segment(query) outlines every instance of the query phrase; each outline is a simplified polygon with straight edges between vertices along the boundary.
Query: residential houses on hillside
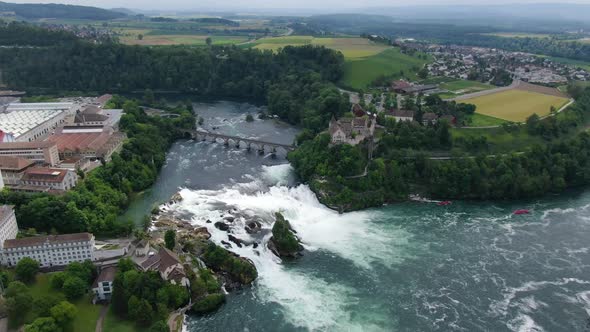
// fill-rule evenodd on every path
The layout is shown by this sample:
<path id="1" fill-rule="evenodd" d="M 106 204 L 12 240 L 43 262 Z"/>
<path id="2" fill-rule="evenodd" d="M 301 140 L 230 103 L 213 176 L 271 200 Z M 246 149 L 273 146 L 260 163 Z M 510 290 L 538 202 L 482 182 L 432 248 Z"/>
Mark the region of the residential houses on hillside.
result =
<path id="1" fill-rule="evenodd" d="M 434 60 L 427 68 L 431 76 L 437 76 L 452 77 L 462 79 L 474 79 L 486 82 L 493 79 L 493 72 L 497 69 L 507 70 L 514 78 L 527 82 L 545 84 L 558 84 L 565 83 L 569 80 L 578 80 L 585 81 L 590 80 L 590 73 L 579 66 L 561 63 L 529 53 L 507 51 L 499 49 L 453 45 L 413 44 L 412 46 L 433 56 Z"/>

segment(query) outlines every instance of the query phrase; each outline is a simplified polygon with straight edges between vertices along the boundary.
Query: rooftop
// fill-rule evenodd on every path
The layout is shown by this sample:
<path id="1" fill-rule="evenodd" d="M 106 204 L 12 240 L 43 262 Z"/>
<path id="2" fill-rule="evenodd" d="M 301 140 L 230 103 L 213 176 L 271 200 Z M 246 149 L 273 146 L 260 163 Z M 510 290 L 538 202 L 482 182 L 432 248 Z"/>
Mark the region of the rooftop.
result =
<path id="1" fill-rule="evenodd" d="M 61 183 L 64 179 L 68 172 L 68 169 L 38 168 L 31 168 L 26 170 L 21 180 L 24 181 L 37 181 L 44 182 Z"/>
<path id="2" fill-rule="evenodd" d="M 141 264 L 142 268 L 145 270 L 149 269 L 153 270 L 157 270 L 163 273 L 168 267 L 181 263 L 177 255 L 171 251 L 165 248 L 160 248 L 157 254 L 150 257 Z"/>
<path id="3" fill-rule="evenodd" d="M 8 113 L 0 113 L 0 130 L 11 134 L 16 138 L 24 134 L 38 126 L 60 115 L 64 111 L 58 110 L 15 110 Z"/>
<path id="4" fill-rule="evenodd" d="M 21 158 L 8 156 L 0 156 L 0 169 L 3 170 L 20 171 L 25 169 L 34 164 L 34 162 L 28 159 Z"/>
<path id="5" fill-rule="evenodd" d="M 50 141 L 56 143 L 60 152 L 67 151 L 79 151 L 92 150 L 97 151 L 103 147 L 108 141 L 112 134 L 109 132 L 102 129 L 91 129 L 90 132 L 86 132 L 68 128 L 62 131 L 62 132 L 54 134 L 47 139 Z"/>
<path id="6" fill-rule="evenodd" d="M 97 288 L 99 283 L 105 282 L 113 282 L 117 271 L 117 268 L 113 266 L 103 268 L 100 272 L 100 273 L 94 282 L 92 286 L 92 288 Z"/>
<path id="7" fill-rule="evenodd" d="M 409 117 L 413 118 L 414 116 L 414 112 L 412 111 L 406 110 L 402 110 L 392 109 L 389 113 L 389 115 L 396 117 Z"/>
<path id="8" fill-rule="evenodd" d="M 45 244 L 58 244 L 74 242 L 79 242 L 90 241 L 93 237 L 93 235 L 89 233 L 76 233 L 72 234 L 54 235 L 32 237 L 17 239 L 6 240 L 4 243 L 4 248 L 15 248 L 31 246 L 39 246 Z"/>
<path id="9" fill-rule="evenodd" d="M 14 212 L 14 207 L 10 205 L 0 205 L 0 222 L 5 220 L 7 216 L 9 216 L 13 214 Z"/>
<path id="10" fill-rule="evenodd" d="M 430 113 L 430 112 L 428 113 L 424 113 L 422 117 L 423 119 L 423 121 L 430 121 L 435 120 L 437 119 L 437 115 L 434 113 Z"/>
<path id="11" fill-rule="evenodd" d="M 32 142 L 12 142 L 0 143 L 0 150 L 26 149 L 39 149 L 48 148 L 57 145 L 53 142 L 47 141 L 34 141 Z"/>
<path id="12" fill-rule="evenodd" d="M 49 111 L 60 111 L 68 110 L 74 106 L 74 103 L 64 102 L 56 102 L 52 103 L 12 103 L 7 106 L 6 112 L 19 111 L 17 110 L 36 111 L 40 110 Z"/>

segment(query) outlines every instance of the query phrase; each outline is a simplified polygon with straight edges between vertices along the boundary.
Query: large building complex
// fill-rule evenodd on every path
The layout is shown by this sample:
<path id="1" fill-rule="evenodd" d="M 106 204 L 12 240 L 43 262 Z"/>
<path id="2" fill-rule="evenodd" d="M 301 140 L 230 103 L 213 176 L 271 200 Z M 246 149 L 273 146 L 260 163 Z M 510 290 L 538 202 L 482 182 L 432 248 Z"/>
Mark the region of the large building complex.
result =
<path id="1" fill-rule="evenodd" d="M 66 113 L 62 111 L 50 110 L 18 110 L 6 113 L 0 113 L 0 130 L 10 137 L 7 141 L 27 142 L 38 140 L 42 140 L 52 134 L 57 127 L 65 122 Z"/>
<path id="2" fill-rule="evenodd" d="M 72 170 L 66 169 L 36 168 L 30 168 L 25 171 L 18 185 L 11 189 L 24 192 L 61 192 L 69 190 L 75 187 L 78 178 L 76 173 Z"/>
<path id="3" fill-rule="evenodd" d="M 57 144 L 60 158 L 65 159 L 76 157 L 82 157 L 82 158 L 110 160 L 111 155 L 121 147 L 126 136 L 122 133 L 114 131 L 112 128 L 99 126 L 87 126 L 82 128 L 76 127 L 65 127 L 59 130 L 55 135 L 51 136 L 48 140 Z"/>
<path id="4" fill-rule="evenodd" d="M 22 178 L 26 170 L 34 165 L 34 163 L 27 159 L 15 157 L 3 156 L 0 155 L 0 170 L 2 174 L 2 181 L 6 186 L 10 187 L 19 185 Z"/>
<path id="5" fill-rule="evenodd" d="M 57 145 L 53 142 L 49 141 L 37 141 L 33 142 L 22 142 L 0 143 L 0 156 L 8 156 L 28 159 L 37 163 L 46 164 L 52 166 L 58 165 L 60 161 Z"/>
<path id="6" fill-rule="evenodd" d="M 4 241 L 4 247 L 3 252 L 5 261 L 8 266 L 15 266 L 23 257 L 29 257 L 39 262 L 41 267 L 63 266 L 73 262 L 82 262 L 86 260 L 94 260 L 94 251 L 95 239 L 93 235 L 89 233 L 78 233 L 73 234 L 42 236 L 17 239 L 11 239 Z"/>

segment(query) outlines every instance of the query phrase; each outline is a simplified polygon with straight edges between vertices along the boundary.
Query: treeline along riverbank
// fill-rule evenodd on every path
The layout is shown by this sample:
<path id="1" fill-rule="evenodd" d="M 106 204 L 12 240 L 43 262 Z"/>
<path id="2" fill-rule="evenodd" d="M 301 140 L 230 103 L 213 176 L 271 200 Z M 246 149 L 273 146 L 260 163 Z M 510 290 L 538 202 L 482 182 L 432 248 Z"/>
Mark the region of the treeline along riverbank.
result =
<path id="1" fill-rule="evenodd" d="M 503 154 L 487 154 L 485 137 L 476 152 L 466 148 L 463 140 L 452 140 L 447 124 L 443 122 L 433 126 L 425 127 L 421 125 L 387 122 L 373 155 L 373 159 L 367 160 L 367 146 L 330 145 L 329 134 L 322 134 L 304 143 L 295 151 L 289 154 L 289 159 L 301 179 L 307 182 L 325 204 L 343 210 L 355 210 L 407 199 L 410 194 L 416 193 L 435 198 L 447 199 L 504 200 L 536 197 L 549 193 L 559 193 L 566 189 L 590 184 L 590 135 L 583 127 L 590 112 L 590 88 L 579 94 L 576 104 L 567 111 L 568 115 L 560 119 L 550 118 L 542 120 L 532 118 L 523 128 L 508 126 L 506 130 L 528 130 L 530 134 L 543 137 L 543 144 L 536 144 L 519 151 L 510 151 Z M 434 146 L 446 150 L 447 158 L 433 157 L 429 149 Z M 407 145 L 407 137 L 423 138 L 416 139 L 411 150 Z M 570 132 L 581 131 L 576 135 L 565 135 L 562 131 L 566 130 Z"/>

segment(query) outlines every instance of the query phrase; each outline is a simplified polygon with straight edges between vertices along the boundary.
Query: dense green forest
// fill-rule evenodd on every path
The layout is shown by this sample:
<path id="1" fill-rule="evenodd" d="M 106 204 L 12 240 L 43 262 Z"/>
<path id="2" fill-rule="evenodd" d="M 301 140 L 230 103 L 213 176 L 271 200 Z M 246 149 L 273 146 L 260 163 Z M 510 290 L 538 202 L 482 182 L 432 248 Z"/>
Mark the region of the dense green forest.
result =
<path id="1" fill-rule="evenodd" d="M 182 286 L 173 284 L 166 281 L 161 278 L 158 272 L 151 271 L 145 272 L 138 271 L 135 267 L 135 263 L 129 259 L 120 259 L 116 276 L 113 282 L 113 293 L 111 301 L 112 310 L 120 317 L 134 321 L 141 330 L 146 330 L 151 326 L 157 324 L 165 323 L 169 316 L 170 312 L 188 303 L 190 294 L 188 289 Z"/>
<path id="2" fill-rule="evenodd" d="M 47 18 L 70 19 L 106 20 L 121 18 L 127 16 L 122 13 L 94 7 L 72 5 L 56 4 L 20 4 L 0 2 L 0 11 L 5 12 L 15 12 L 16 15 L 23 18 L 32 19 Z"/>
<path id="3" fill-rule="evenodd" d="M 204 96 L 225 98 L 229 97 L 268 102 L 270 112 L 279 116 L 292 124 L 301 125 L 316 132 L 324 128 L 332 114 L 337 115 L 348 107 L 347 100 L 339 94 L 333 83 L 342 77 L 344 60 L 341 53 L 322 47 L 311 46 L 299 47 L 285 47 L 278 53 L 233 47 L 209 47 L 191 48 L 182 46 L 152 48 L 111 43 L 94 44 L 83 41 L 71 41 L 68 35 L 54 47 L 32 48 L 0 48 L 0 61 L 3 80 L 10 88 L 26 90 L 61 91 L 133 92 L 149 89 L 156 91 L 173 91 Z M 30 26 L 22 27 L 45 37 L 48 32 Z M 8 26 L 0 29 L 0 36 L 10 34 L 6 31 L 16 27 Z M 13 36 L 12 44 L 27 43 L 27 39 L 20 40 Z M 63 34 L 49 34 L 52 39 L 59 39 Z"/>
<path id="4" fill-rule="evenodd" d="M 191 111 L 182 107 L 169 110 L 181 116 L 174 119 L 147 116 L 138 106 L 137 102 L 131 101 L 123 102 L 122 98 L 116 98 L 114 106 L 123 108 L 125 112 L 121 120 L 120 127 L 129 137 L 121 152 L 113 155 L 112 161 L 88 174 L 77 185 L 74 189 L 61 196 L 42 194 L 31 195 L 3 190 L 0 194 L 0 203 L 16 204 L 16 212 L 20 229 L 34 228 L 38 232 L 67 233 L 88 231 L 100 235 L 117 235 L 130 234 L 134 226 L 134 222 L 118 223 L 117 218 L 129 203 L 131 194 L 148 188 L 152 185 L 165 161 L 165 154 L 172 142 L 182 136 L 180 129 L 191 129 L 195 124 L 195 118 Z"/>
<path id="5" fill-rule="evenodd" d="M 322 134 L 301 144 L 297 150 L 289 154 L 289 158 L 299 177 L 310 184 L 325 204 L 347 210 L 359 209 L 405 199 L 413 192 L 436 198 L 449 199 L 517 199 L 535 197 L 551 192 L 557 193 L 569 188 L 590 184 L 590 134 L 584 131 L 573 137 L 563 135 L 578 126 L 590 115 L 590 89 L 586 89 L 579 97 L 576 104 L 567 111 L 567 116 L 542 120 L 531 116 L 525 128 L 530 134 L 544 137 L 546 144 L 530 146 L 527 150 L 498 155 L 486 155 L 488 142 L 484 139 L 476 143 L 475 155 L 465 153 L 470 145 L 462 140 L 452 141 L 445 123 L 427 127 L 410 123 L 387 123 L 383 134 L 374 152 L 374 159 L 368 162 L 366 146 L 330 145 L 329 134 Z M 431 158 L 432 150 L 446 150 L 450 160 Z M 520 130 L 507 126 L 505 130 Z"/>
<path id="6" fill-rule="evenodd" d="M 73 42 L 78 39 L 76 36 L 68 32 L 62 31 L 50 31 L 22 22 L 4 22 L 0 20 L 0 46 L 52 46 L 63 43 Z"/>

